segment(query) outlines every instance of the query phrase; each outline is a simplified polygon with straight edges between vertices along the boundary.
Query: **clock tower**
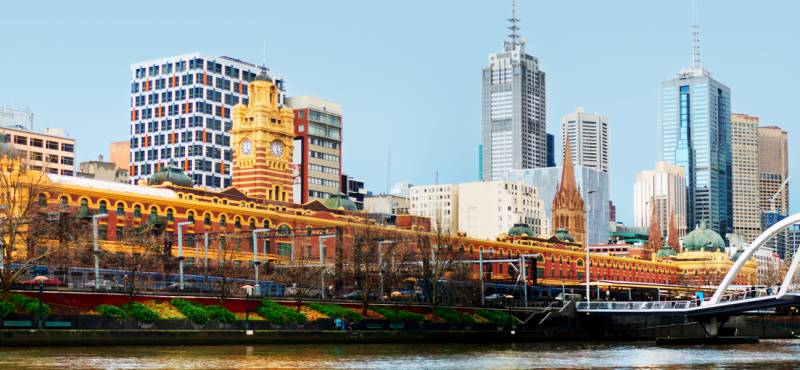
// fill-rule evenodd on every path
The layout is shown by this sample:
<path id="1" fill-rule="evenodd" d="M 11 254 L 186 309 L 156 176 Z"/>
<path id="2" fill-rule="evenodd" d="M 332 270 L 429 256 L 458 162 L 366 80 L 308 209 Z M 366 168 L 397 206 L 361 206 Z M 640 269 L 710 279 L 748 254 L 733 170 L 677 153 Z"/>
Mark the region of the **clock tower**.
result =
<path id="1" fill-rule="evenodd" d="M 249 86 L 249 105 L 239 104 L 233 108 L 233 126 L 231 130 L 231 143 L 233 155 L 233 165 L 232 174 L 234 187 L 252 197 L 275 201 L 292 202 L 292 187 L 293 183 L 292 164 L 292 156 L 294 135 L 293 122 L 293 111 L 289 108 L 279 105 L 279 90 L 264 68 Z"/>

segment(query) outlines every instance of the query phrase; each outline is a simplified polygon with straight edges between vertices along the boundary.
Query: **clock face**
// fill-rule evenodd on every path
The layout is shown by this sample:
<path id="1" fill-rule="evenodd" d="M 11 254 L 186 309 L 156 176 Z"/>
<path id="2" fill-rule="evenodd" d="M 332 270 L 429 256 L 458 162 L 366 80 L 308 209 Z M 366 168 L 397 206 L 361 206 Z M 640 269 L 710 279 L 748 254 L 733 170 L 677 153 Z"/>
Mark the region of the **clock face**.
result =
<path id="1" fill-rule="evenodd" d="M 251 154 L 253 150 L 253 146 L 252 142 L 248 139 L 246 139 L 241 143 L 241 147 L 240 150 L 243 155 L 247 155 Z"/>
<path id="2" fill-rule="evenodd" d="M 281 157 L 283 154 L 284 150 L 284 146 L 282 142 L 277 140 L 276 140 L 272 142 L 270 147 L 272 155 L 276 157 Z"/>

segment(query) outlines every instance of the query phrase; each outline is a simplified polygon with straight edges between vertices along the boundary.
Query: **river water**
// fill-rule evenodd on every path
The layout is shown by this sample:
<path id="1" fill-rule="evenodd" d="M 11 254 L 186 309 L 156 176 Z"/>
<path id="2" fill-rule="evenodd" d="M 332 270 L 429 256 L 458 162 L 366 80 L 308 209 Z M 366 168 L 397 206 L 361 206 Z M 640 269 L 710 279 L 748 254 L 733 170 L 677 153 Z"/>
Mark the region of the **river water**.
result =
<path id="1" fill-rule="evenodd" d="M 74 368 L 141 369 L 235 369 L 298 368 L 413 369 L 504 369 L 527 368 L 654 368 L 753 369 L 800 368 L 800 340 L 764 340 L 758 344 L 715 346 L 657 346 L 649 342 L 598 343 L 581 343 L 573 342 L 551 343 L 483 344 L 396 344 L 354 345 L 189 346 L 181 347 L 106 347 L 0 348 L 0 369 L 70 369 Z"/>

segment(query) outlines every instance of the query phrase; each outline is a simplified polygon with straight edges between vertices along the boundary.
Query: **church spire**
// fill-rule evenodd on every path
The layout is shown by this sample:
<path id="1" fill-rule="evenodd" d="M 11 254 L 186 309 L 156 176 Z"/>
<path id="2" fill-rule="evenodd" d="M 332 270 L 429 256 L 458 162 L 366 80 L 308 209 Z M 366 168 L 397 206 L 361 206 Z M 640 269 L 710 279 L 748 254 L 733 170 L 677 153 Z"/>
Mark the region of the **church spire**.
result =
<path id="1" fill-rule="evenodd" d="M 649 235 L 648 240 L 649 248 L 653 254 L 658 252 L 662 245 L 662 235 L 659 221 L 658 216 L 656 202 L 656 197 L 654 193 L 651 203 L 651 216 L 649 230 Z"/>
<path id="2" fill-rule="evenodd" d="M 577 191 L 577 187 L 575 182 L 574 167 L 574 163 L 572 159 L 570 146 L 569 139 L 565 139 L 565 152 L 563 160 L 563 164 L 562 177 L 561 182 L 559 188 L 560 191 Z"/>
<path id="3" fill-rule="evenodd" d="M 676 253 L 680 253 L 680 243 L 678 237 L 677 230 L 677 226 L 675 218 L 675 213 L 670 211 L 670 218 L 669 222 L 667 239 L 667 243 Z"/>

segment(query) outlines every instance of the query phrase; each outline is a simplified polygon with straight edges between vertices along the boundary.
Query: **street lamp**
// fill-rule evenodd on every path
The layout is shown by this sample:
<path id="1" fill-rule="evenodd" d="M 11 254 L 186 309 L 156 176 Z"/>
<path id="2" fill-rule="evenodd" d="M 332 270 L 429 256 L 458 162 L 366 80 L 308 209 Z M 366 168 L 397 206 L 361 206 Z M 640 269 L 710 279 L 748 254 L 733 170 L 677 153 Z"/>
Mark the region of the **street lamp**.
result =
<path id="1" fill-rule="evenodd" d="M 382 303 L 384 300 L 384 278 L 383 269 L 384 271 L 383 265 L 382 244 L 390 244 L 395 242 L 392 240 L 383 240 L 377 242 L 378 252 L 379 276 L 379 298 Z"/>
<path id="2" fill-rule="evenodd" d="M 508 311 L 508 318 L 510 322 L 509 325 L 509 330 L 513 324 L 512 319 L 511 308 L 511 304 L 514 297 L 515 296 L 506 294 L 505 296 L 504 294 L 504 299 L 505 299 Z"/>
<path id="3" fill-rule="evenodd" d="M 43 316 L 43 288 L 44 284 L 48 279 L 48 277 L 39 275 L 33 278 L 34 282 L 38 283 L 39 291 L 39 304 L 37 312 L 38 316 L 38 320 L 37 325 L 39 330 L 42 330 L 44 317 Z"/>
<path id="4" fill-rule="evenodd" d="M 326 289 L 325 284 L 325 258 L 326 256 L 324 252 L 325 250 L 325 243 L 324 245 L 326 239 L 335 238 L 335 235 L 320 235 L 319 238 L 319 252 L 320 264 L 321 268 L 320 272 L 321 278 L 320 276 L 321 284 L 320 290 L 321 294 L 321 299 L 326 299 L 326 295 L 325 293 Z"/>
<path id="5" fill-rule="evenodd" d="M 107 217 L 108 215 L 107 213 L 92 215 L 93 248 L 94 262 L 94 276 L 95 274 L 94 289 L 99 291 L 101 279 L 100 281 L 99 262 L 99 252 L 100 254 L 98 238 L 99 232 L 98 223 L 99 219 Z"/>
<path id="6" fill-rule="evenodd" d="M 586 281 L 586 294 L 587 306 L 590 302 L 590 259 L 589 236 L 589 220 L 591 209 L 591 195 L 597 192 L 594 190 L 590 190 L 587 194 L 587 201 L 588 205 L 587 210 L 585 224 L 585 233 L 586 253 L 585 269 Z"/>
<path id="7" fill-rule="evenodd" d="M 253 286 L 248 284 L 240 287 L 246 291 L 246 296 L 245 300 L 246 310 L 245 331 L 246 333 L 249 332 L 249 300 L 252 293 L 253 287 Z"/>
<path id="8" fill-rule="evenodd" d="M 178 233 L 178 248 L 179 270 L 179 288 L 182 292 L 184 288 L 184 280 L 183 243 L 183 238 L 182 227 L 185 226 L 192 225 L 195 223 L 192 221 L 184 221 L 186 222 L 181 222 L 176 225 Z"/>
<path id="9" fill-rule="evenodd" d="M 254 269 L 254 276 L 256 293 L 260 295 L 259 272 L 259 268 L 260 262 L 258 258 L 257 237 L 257 233 L 266 233 L 270 232 L 270 228 L 264 228 L 252 230 L 253 263 Z M 265 259 L 268 252 L 265 249 Z"/>

